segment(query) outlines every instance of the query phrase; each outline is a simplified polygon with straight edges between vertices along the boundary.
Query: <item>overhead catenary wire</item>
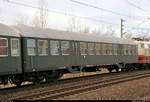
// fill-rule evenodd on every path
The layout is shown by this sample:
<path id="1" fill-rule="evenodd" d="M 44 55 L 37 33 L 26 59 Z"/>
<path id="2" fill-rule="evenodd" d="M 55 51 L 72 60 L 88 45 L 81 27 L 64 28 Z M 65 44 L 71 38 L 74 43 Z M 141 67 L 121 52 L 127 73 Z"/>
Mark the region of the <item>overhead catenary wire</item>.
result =
<path id="1" fill-rule="evenodd" d="M 81 2 L 74 0 L 69 0 L 72 2 L 82 5 L 90 7 L 101 10 L 106 12 L 111 13 L 115 15 L 116 15 L 129 18 L 131 19 L 131 18 L 135 19 L 142 18 L 144 17 L 138 16 L 133 16 L 125 15 L 121 13 L 120 13 L 107 9 L 95 6 L 96 5 L 92 5 L 87 3 Z M 146 17 L 146 19 L 147 19 L 147 18 Z"/>
<path id="2" fill-rule="evenodd" d="M 70 14 L 71 13 L 61 12 L 62 11 L 50 10 L 50 9 L 45 9 L 47 12 L 53 12 L 53 13 L 61 14 L 61 15 L 66 15 L 66 16 L 73 16 L 73 17 L 77 17 L 82 19 L 88 19 L 88 20 L 92 20 L 97 22 L 105 23 L 106 24 L 114 25 L 114 26 L 120 26 L 120 24 L 117 24 L 117 23 L 112 23 L 107 21 L 104 21 L 104 20 L 98 20 L 98 19 L 90 18 L 90 17 L 77 16 L 78 15 Z M 9 1 L 9 0 L 6 0 L 8 3 L 15 4 L 15 5 L 24 6 L 24 7 L 29 7 L 34 9 L 40 9 L 40 7 L 36 7 L 28 4 L 24 4 L 24 3 L 16 2 L 16 1 Z M 131 26 L 126 26 L 126 27 L 130 27 L 131 28 Z M 71 0 L 71 1 L 75 1 L 75 0 Z M 145 29 L 149 29 L 149 28 L 145 28 Z M 144 29 L 144 28 L 141 28 L 141 29 Z M 119 15 L 121 15 L 120 13 Z M 115 13 L 118 14 L 118 13 Z M 113 13 L 113 12 L 112 13 Z M 133 27 L 132 28 L 133 28 Z M 137 28 L 138 29 L 138 28 Z M 139 28 L 140 29 L 140 28 Z"/>
<path id="3" fill-rule="evenodd" d="M 90 7 L 101 10 L 107 12 L 117 15 L 121 16 L 132 17 L 136 18 L 137 17 L 141 17 L 139 16 L 131 16 L 125 15 L 115 12 L 111 10 L 106 9 L 98 7 L 94 5 L 89 4 L 82 2 L 81 2 L 74 0 L 69 0 L 71 1 L 78 4 Z M 134 29 L 142 29 L 146 30 L 144 29 L 149 30 L 150 28 L 144 28 L 136 27 L 132 26 L 134 27 L 128 26 L 124 26 L 126 27 Z M 148 19 L 150 18 L 145 18 Z M 140 8 L 139 7 L 139 9 L 140 9 Z M 141 7 L 141 9 L 142 9 L 142 8 Z"/>
<path id="4" fill-rule="evenodd" d="M 150 12 L 149 12 L 146 10 L 137 5 L 133 3 L 128 0 L 126 0 L 128 4 L 136 8 L 145 12 L 150 13 Z"/>
<path id="5" fill-rule="evenodd" d="M 43 9 L 46 10 L 44 11 L 51 12 L 63 15 L 68 16 L 77 17 L 83 19 L 94 20 L 92 21 L 101 22 L 107 24 L 118 26 L 119 24 L 108 22 L 109 21 L 100 20 L 89 17 L 78 16 L 73 14 L 68 13 L 59 11 L 47 9 Z M 39 9 L 40 11 L 40 7 L 36 7 L 31 5 L 18 2 L 14 1 L 11 1 L 7 0 L 9 1 L 6 0 L 7 2 L 13 4 L 21 6 L 28 7 L 35 9 Z"/>

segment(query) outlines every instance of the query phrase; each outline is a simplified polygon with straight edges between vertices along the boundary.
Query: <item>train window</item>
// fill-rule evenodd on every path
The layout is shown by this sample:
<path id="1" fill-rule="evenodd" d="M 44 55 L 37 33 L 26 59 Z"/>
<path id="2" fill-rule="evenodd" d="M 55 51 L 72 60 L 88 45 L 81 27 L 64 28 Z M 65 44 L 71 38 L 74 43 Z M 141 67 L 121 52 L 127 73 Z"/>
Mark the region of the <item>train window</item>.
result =
<path id="1" fill-rule="evenodd" d="M 94 43 L 88 43 L 88 54 L 90 55 L 94 55 L 95 54 L 94 49 Z"/>
<path id="2" fill-rule="evenodd" d="M 118 44 L 117 47 L 117 55 L 121 55 L 121 49 L 122 49 L 120 44 Z"/>
<path id="3" fill-rule="evenodd" d="M 106 44 L 102 44 L 102 51 L 103 49 L 102 54 L 105 55 L 106 53 Z"/>
<path id="4" fill-rule="evenodd" d="M 110 45 L 108 43 L 106 46 L 106 54 L 109 55 L 110 53 Z"/>
<path id="5" fill-rule="evenodd" d="M 135 54 L 134 50 L 134 46 L 131 46 L 131 54 L 134 55 Z"/>
<path id="6" fill-rule="evenodd" d="M 38 40 L 38 54 L 41 55 L 48 55 L 48 44 L 47 40 Z"/>
<path id="7" fill-rule="evenodd" d="M 135 52 L 137 56 L 138 53 L 138 46 L 135 46 Z"/>
<path id="8" fill-rule="evenodd" d="M 145 47 L 144 43 L 141 43 L 141 48 L 145 48 Z"/>
<path id="9" fill-rule="evenodd" d="M 112 44 L 107 44 L 106 54 L 111 55 L 112 55 Z"/>
<path id="10" fill-rule="evenodd" d="M 126 47 L 126 55 L 129 55 L 129 49 L 127 44 Z"/>
<path id="11" fill-rule="evenodd" d="M 125 44 L 123 47 L 124 50 L 123 51 L 124 55 L 127 55 L 127 48 Z"/>
<path id="12" fill-rule="evenodd" d="M 109 45 L 110 44 L 106 44 L 106 54 L 109 55 L 110 54 Z"/>
<path id="13" fill-rule="evenodd" d="M 112 45 L 111 43 L 109 47 L 110 53 L 111 56 L 113 54 L 113 50 Z"/>
<path id="14" fill-rule="evenodd" d="M 133 48 L 130 44 L 129 48 L 130 46 L 130 50 L 128 51 L 130 51 L 130 55 L 134 54 L 133 53 Z"/>
<path id="15" fill-rule="evenodd" d="M 126 48 L 126 55 L 130 54 L 129 53 L 129 49 L 127 44 L 125 48 Z"/>
<path id="16" fill-rule="evenodd" d="M 128 55 L 131 55 L 132 53 L 132 47 L 130 46 L 128 46 Z"/>
<path id="17" fill-rule="evenodd" d="M 126 51 L 127 55 L 130 55 L 130 49 L 128 45 L 127 46 L 127 50 Z"/>
<path id="18" fill-rule="evenodd" d="M 19 49 L 19 40 L 17 39 L 11 39 L 11 55 L 14 56 L 19 56 L 19 52 L 20 54 Z"/>
<path id="19" fill-rule="evenodd" d="M 0 56 L 8 56 L 8 42 L 7 38 L 0 38 Z"/>
<path id="20" fill-rule="evenodd" d="M 130 46 L 130 54 L 133 55 L 134 54 L 134 50 L 133 46 Z"/>
<path id="21" fill-rule="evenodd" d="M 72 43 L 72 53 L 75 55 L 79 54 L 78 53 L 78 43 L 76 42 L 77 43 Z"/>
<path id="22" fill-rule="evenodd" d="M 96 44 L 95 48 L 96 46 L 96 55 L 100 55 L 100 44 Z"/>
<path id="23" fill-rule="evenodd" d="M 87 48 L 86 43 L 80 43 L 80 51 L 81 55 L 86 55 L 86 52 Z"/>
<path id="24" fill-rule="evenodd" d="M 114 53 L 114 55 L 117 55 L 118 50 L 118 46 L 117 45 L 113 45 Z"/>
<path id="25" fill-rule="evenodd" d="M 34 56 L 35 55 L 36 43 L 34 39 L 28 39 L 27 42 L 27 51 L 29 56 Z"/>
<path id="26" fill-rule="evenodd" d="M 133 47 L 134 55 L 137 55 L 137 46 L 135 46 Z"/>
<path id="27" fill-rule="evenodd" d="M 61 47 L 62 55 L 69 55 L 70 52 L 69 47 L 69 41 L 61 41 Z"/>
<path id="28" fill-rule="evenodd" d="M 120 47 L 120 54 L 123 55 L 124 55 L 124 46 L 122 44 Z"/>
<path id="29" fill-rule="evenodd" d="M 52 55 L 59 55 L 59 41 L 50 41 L 51 56 Z"/>

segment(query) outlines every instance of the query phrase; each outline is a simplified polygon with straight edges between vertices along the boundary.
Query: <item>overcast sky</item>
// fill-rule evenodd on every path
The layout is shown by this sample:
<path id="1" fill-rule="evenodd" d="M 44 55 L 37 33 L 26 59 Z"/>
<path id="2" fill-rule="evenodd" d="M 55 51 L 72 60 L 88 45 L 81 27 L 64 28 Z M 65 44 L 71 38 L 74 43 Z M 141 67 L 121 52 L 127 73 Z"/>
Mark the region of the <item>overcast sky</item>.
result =
<path id="1" fill-rule="evenodd" d="M 75 14 L 73 15 L 79 16 L 78 21 L 82 27 L 87 27 L 87 26 L 93 29 L 100 27 L 106 28 L 107 26 L 112 25 L 113 29 L 116 31 L 116 35 L 119 36 L 120 24 L 120 19 L 122 18 L 127 21 L 124 22 L 125 27 L 125 31 L 123 32 L 126 32 L 130 30 L 137 31 L 141 30 L 142 29 L 137 29 L 137 28 L 144 28 L 142 30 L 143 30 L 146 31 L 150 29 L 150 0 L 73 0 L 95 6 L 103 9 L 105 10 L 102 10 L 90 7 L 75 3 L 76 2 L 71 2 L 71 0 L 47 0 L 48 2 L 48 7 L 49 11 L 53 11 L 66 13 L 66 14 L 66 15 L 61 14 L 52 12 L 48 12 L 48 27 L 56 29 L 65 30 L 68 28 L 68 23 L 70 18 L 67 14 Z M 20 5 L 12 4 L 11 1 L 15 2 L 33 6 L 34 7 L 38 7 L 38 0 L 8 0 L 11 2 L 7 2 L 7 0 L 0 0 L 0 22 L 2 23 L 11 25 L 16 24 L 16 21 L 22 19 L 26 20 L 26 24 L 32 25 L 31 24 L 35 14 L 38 12 L 38 9 L 33 8 L 29 7 L 25 7 Z M 82 17 L 87 17 L 91 19 L 79 18 Z M 135 30 L 133 27 L 136 28 Z"/>

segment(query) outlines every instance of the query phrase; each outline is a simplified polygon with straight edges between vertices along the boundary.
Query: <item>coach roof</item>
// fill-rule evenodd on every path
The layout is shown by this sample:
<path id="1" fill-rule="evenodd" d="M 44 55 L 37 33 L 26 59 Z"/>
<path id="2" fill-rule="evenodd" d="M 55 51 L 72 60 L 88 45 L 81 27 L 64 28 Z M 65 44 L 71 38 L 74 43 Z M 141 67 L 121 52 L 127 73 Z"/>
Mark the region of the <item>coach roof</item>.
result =
<path id="1" fill-rule="evenodd" d="M 75 40 L 80 41 L 95 42 L 113 43 L 126 44 L 130 44 L 135 45 L 137 44 L 132 41 L 132 40 L 117 38 L 118 37 L 106 36 L 102 35 L 88 34 L 79 33 L 64 31 L 50 29 L 46 29 L 31 27 L 23 25 L 21 26 L 14 26 L 12 27 L 18 30 L 18 33 L 22 34 L 20 35 L 24 37 L 29 37 L 44 38 L 56 39 L 67 40 Z"/>
<path id="2" fill-rule="evenodd" d="M 20 35 L 13 29 L 6 25 L 0 23 L 0 35 L 5 36 L 10 36 L 19 37 Z"/>

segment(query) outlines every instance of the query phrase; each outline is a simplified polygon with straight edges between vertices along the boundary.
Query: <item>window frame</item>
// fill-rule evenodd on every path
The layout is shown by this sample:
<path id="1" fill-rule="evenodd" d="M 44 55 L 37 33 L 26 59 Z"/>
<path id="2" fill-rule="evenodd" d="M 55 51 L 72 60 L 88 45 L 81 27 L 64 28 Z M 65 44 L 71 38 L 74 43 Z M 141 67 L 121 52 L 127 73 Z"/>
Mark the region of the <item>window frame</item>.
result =
<path id="1" fill-rule="evenodd" d="M 113 55 L 113 44 L 111 42 L 109 45 L 109 55 Z"/>
<path id="2" fill-rule="evenodd" d="M 101 55 L 101 48 L 102 50 L 101 45 L 100 43 L 95 43 L 95 55 Z M 97 44 L 99 47 L 99 49 L 96 48 Z M 97 54 L 97 49 L 99 52 L 99 54 Z"/>
<path id="3" fill-rule="evenodd" d="M 37 46 L 38 50 L 38 56 L 48 56 L 48 47 L 49 49 L 48 44 L 48 40 L 37 40 L 37 42 L 38 48 Z M 45 41 L 47 44 L 46 48 L 47 52 L 46 54 L 39 54 L 39 41 Z"/>
<path id="4" fill-rule="evenodd" d="M 88 44 L 87 42 L 88 49 L 87 47 L 88 51 L 88 55 L 95 55 L 95 46 L 94 48 L 95 44 L 96 43 L 89 42 Z M 89 44 L 92 44 L 93 45 L 93 49 L 91 49 L 89 48 Z M 94 54 L 90 54 L 89 51 L 89 50 L 94 52 L 92 53 Z"/>
<path id="5" fill-rule="evenodd" d="M 132 45 L 132 55 L 136 55 L 136 46 L 134 45 Z"/>
<path id="6" fill-rule="evenodd" d="M 119 55 L 118 52 L 118 44 L 113 44 L 113 55 Z"/>
<path id="7" fill-rule="evenodd" d="M 138 55 L 138 45 L 135 45 L 135 55 Z"/>
<path id="8" fill-rule="evenodd" d="M 106 52 L 107 51 L 107 44 L 106 43 L 102 43 L 102 55 L 107 55 L 107 52 Z M 105 45 L 105 51 L 104 51 L 104 45 Z M 105 52 L 105 53 L 104 52 Z"/>
<path id="9" fill-rule="evenodd" d="M 51 40 L 49 41 L 50 45 L 49 43 L 50 49 L 50 55 L 53 56 L 57 56 L 61 55 L 60 50 L 60 45 L 61 47 L 59 40 Z M 52 54 L 52 49 L 51 42 L 58 42 L 58 48 L 57 46 L 58 54 Z"/>
<path id="10" fill-rule="evenodd" d="M 87 42 L 79 42 L 80 48 L 80 55 L 87 55 Z M 81 44 L 85 44 L 85 48 L 86 46 L 85 50 L 85 54 L 82 54 L 81 49 Z M 83 49 L 83 48 L 82 47 L 82 49 Z"/>
<path id="11" fill-rule="evenodd" d="M 70 55 L 70 42 L 68 41 L 61 41 L 61 54 L 64 56 Z M 69 50 L 69 54 L 63 54 L 62 50 L 63 51 L 62 49 L 64 48 L 68 48 Z M 62 42 L 68 42 L 68 47 L 62 47 Z"/>
<path id="12" fill-rule="evenodd" d="M 20 40 L 17 38 L 11 38 L 11 56 L 20 56 Z M 18 42 L 18 55 L 12 55 L 12 40 L 17 40 Z"/>
<path id="13" fill-rule="evenodd" d="M 7 55 L 0 55 L 0 57 L 8 57 L 8 53 L 9 49 L 8 44 L 8 38 L 6 38 L 0 37 L 0 41 L 2 39 L 6 40 L 7 44 L 6 49 L 7 47 Z"/>
<path id="14" fill-rule="evenodd" d="M 74 55 L 78 55 L 79 54 L 78 47 L 78 42 L 73 42 L 71 43 L 72 47 L 72 52 L 71 52 L 73 56 Z M 69 49 L 71 50 L 71 48 Z"/>
<path id="15" fill-rule="evenodd" d="M 126 53 L 127 47 L 126 46 L 128 45 L 124 44 L 123 47 L 123 54 L 126 55 L 128 54 Z"/>
<path id="16" fill-rule="evenodd" d="M 37 47 L 36 46 L 36 39 L 27 39 L 27 55 L 30 56 L 36 56 L 37 52 L 36 51 Z M 34 54 L 29 54 L 28 51 L 28 40 L 34 40 L 35 42 L 35 50 Z"/>
<path id="17" fill-rule="evenodd" d="M 128 55 L 132 55 L 131 51 L 132 49 L 131 45 L 127 45 L 128 53 Z"/>
<path id="18" fill-rule="evenodd" d="M 110 52 L 110 45 L 112 44 L 108 43 L 106 45 L 106 55 L 112 55 Z"/>

